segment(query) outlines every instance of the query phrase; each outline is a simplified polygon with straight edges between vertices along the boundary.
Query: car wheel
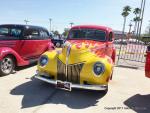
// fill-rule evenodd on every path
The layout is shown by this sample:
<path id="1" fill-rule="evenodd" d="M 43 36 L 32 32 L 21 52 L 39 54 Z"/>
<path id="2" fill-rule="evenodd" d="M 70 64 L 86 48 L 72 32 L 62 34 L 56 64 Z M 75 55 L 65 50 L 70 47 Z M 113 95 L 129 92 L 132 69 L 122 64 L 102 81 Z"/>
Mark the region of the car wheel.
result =
<path id="1" fill-rule="evenodd" d="M 61 45 L 58 41 L 56 44 L 56 47 L 60 47 Z"/>
<path id="2" fill-rule="evenodd" d="M 15 63 L 13 58 L 9 56 L 5 57 L 0 61 L 0 75 L 3 76 L 7 75 L 13 72 L 13 71 L 15 67 Z"/>

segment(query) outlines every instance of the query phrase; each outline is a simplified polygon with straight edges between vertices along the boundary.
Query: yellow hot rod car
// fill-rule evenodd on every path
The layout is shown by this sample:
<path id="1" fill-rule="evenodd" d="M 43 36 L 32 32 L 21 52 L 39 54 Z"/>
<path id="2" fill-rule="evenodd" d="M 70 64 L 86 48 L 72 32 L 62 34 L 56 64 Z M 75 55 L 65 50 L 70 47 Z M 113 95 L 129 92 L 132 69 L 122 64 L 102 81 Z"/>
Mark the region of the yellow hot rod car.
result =
<path id="1" fill-rule="evenodd" d="M 41 56 L 38 62 L 37 71 L 35 77 L 36 78 L 54 85 L 58 88 L 64 89 L 66 90 L 70 90 L 73 88 L 85 89 L 92 90 L 107 90 L 109 81 L 112 77 L 113 69 L 113 65 L 115 61 L 115 49 L 113 44 L 114 36 L 114 35 L 111 28 L 106 27 L 102 26 L 87 25 L 84 25 L 80 26 L 73 26 L 69 32 L 67 40 L 63 46 L 62 50 L 54 50 L 48 51 Z"/>

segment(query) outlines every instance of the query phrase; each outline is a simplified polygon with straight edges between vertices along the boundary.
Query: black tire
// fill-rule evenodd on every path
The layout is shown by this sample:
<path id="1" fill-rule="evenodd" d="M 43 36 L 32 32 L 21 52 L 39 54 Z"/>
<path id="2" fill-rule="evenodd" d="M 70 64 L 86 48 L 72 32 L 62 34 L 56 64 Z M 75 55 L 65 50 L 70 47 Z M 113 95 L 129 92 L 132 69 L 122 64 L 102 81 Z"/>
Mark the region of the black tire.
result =
<path id="1" fill-rule="evenodd" d="M 12 73 L 15 67 L 15 60 L 12 58 L 14 57 L 8 56 L 4 57 L 0 62 L 0 76 L 3 76 L 8 75 Z"/>
<path id="2" fill-rule="evenodd" d="M 56 48 L 57 46 L 58 48 L 62 46 L 61 45 L 58 41 L 56 44 Z"/>

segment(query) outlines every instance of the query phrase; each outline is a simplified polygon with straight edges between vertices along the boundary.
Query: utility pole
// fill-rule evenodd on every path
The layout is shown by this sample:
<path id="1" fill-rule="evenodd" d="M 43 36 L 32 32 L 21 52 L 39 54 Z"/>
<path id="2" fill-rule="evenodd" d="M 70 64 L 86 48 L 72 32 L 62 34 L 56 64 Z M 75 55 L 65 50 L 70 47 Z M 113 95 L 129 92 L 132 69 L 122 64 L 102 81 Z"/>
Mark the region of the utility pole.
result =
<path id="1" fill-rule="evenodd" d="M 131 31 L 131 29 L 133 25 L 130 23 L 129 26 L 129 34 Z"/>
<path id="2" fill-rule="evenodd" d="M 149 36 L 150 34 L 150 19 L 149 22 L 149 29 L 148 27 L 149 31 Z"/>
<path id="3" fill-rule="evenodd" d="M 143 20 L 145 8 L 146 0 L 142 0 L 141 5 L 141 10 L 140 19 L 141 19 L 140 23 L 139 34 L 138 34 L 140 38 L 141 32 L 141 31 Z"/>
<path id="4" fill-rule="evenodd" d="M 28 22 L 31 22 L 26 19 L 24 21 L 27 26 Z"/>
<path id="5" fill-rule="evenodd" d="M 49 18 L 50 26 L 50 33 L 51 31 L 51 26 L 52 20 L 53 19 Z"/>
<path id="6" fill-rule="evenodd" d="M 74 23 L 72 21 L 70 24 L 71 29 Z"/>

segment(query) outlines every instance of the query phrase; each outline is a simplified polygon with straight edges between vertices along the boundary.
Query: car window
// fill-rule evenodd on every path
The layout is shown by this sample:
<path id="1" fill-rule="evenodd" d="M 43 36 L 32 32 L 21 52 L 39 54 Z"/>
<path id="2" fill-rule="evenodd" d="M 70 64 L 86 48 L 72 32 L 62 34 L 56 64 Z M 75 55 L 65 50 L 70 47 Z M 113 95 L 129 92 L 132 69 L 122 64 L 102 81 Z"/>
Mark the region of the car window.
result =
<path id="1" fill-rule="evenodd" d="M 105 41 L 106 39 L 106 35 L 104 31 L 97 30 L 96 29 L 95 34 L 96 39 L 98 39 L 102 41 Z"/>
<path id="2" fill-rule="evenodd" d="M 22 28 L 21 27 L 13 26 L 0 26 L 0 37 L 1 35 L 0 39 L 7 40 L 15 40 L 19 39 L 19 38 L 22 34 Z"/>
<path id="3" fill-rule="evenodd" d="M 68 36 L 68 39 L 82 39 L 87 40 L 85 39 L 89 40 L 104 41 L 106 41 L 106 35 L 105 31 L 98 30 L 94 29 L 75 29 L 71 30 Z"/>
<path id="4" fill-rule="evenodd" d="M 22 30 L 20 29 L 12 28 L 10 31 L 10 35 L 15 37 L 19 37 L 21 34 Z"/>
<path id="5" fill-rule="evenodd" d="M 47 39 L 49 36 L 48 32 L 44 30 L 40 30 L 40 37 L 45 38 L 43 39 Z"/>
<path id="6" fill-rule="evenodd" d="M 39 36 L 39 31 L 37 29 L 27 28 L 26 30 L 25 28 L 24 35 L 25 37 L 32 36 L 30 37 L 35 38 Z"/>
<path id="7" fill-rule="evenodd" d="M 0 27 L 0 35 L 8 35 L 9 31 L 9 29 L 4 27 Z"/>

